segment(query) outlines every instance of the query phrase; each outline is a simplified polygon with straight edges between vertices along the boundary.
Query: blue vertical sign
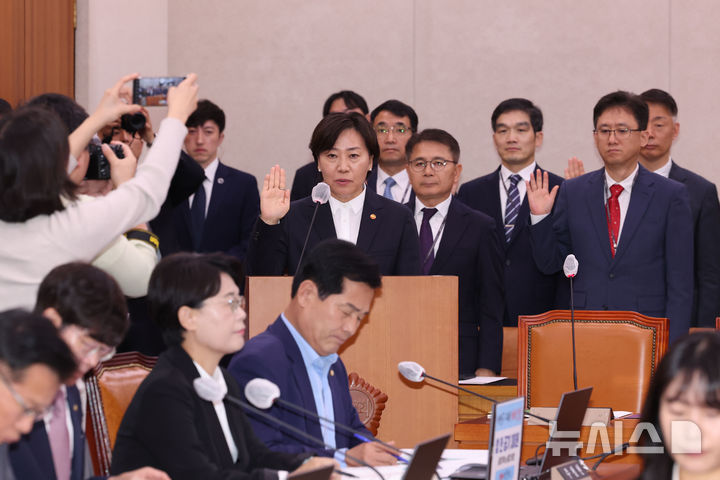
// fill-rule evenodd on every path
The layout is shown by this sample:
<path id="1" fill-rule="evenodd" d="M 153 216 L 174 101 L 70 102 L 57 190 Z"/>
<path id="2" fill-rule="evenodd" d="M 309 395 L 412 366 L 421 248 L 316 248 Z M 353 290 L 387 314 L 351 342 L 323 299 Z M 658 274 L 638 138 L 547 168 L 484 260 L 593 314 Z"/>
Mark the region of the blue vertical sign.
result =
<path id="1" fill-rule="evenodd" d="M 494 405 L 490 445 L 490 462 L 488 480 L 518 480 L 522 445 L 522 433 L 524 418 L 524 397 L 520 397 Z"/>

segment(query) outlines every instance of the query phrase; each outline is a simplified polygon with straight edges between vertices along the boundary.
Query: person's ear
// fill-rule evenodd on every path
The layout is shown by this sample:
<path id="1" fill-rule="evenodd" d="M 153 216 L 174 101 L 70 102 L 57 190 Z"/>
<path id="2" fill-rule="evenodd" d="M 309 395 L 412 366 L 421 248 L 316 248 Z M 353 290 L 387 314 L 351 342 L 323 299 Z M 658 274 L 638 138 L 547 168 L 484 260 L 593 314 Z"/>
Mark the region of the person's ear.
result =
<path id="1" fill-rule="evenodd" d="M 53 325 L 59 330 L 63 325 L 62 318 L 59 313 L 56 309 L 52 307 L 47 307 L 42 313 L 43 316 L 50 320 Z"/>
<path id="2" fill-rule="evenodd" d="M 178 320 L 181 326 L 187 331 L 192 331 L 196 330 L 197 326 L 197 319 L 196 310 L 186 305 L 181 307 L 178 311 Z"/>
<path id="3" fill-rule="evenodd" d="M 302 281 L 298 288 L 296 295 L 298 302 L 300 306 L 304 307 L 308 305 L 314 300 L 318 298 L 318 290 L 316 284 L 311 280 L 307 279 Z"/>

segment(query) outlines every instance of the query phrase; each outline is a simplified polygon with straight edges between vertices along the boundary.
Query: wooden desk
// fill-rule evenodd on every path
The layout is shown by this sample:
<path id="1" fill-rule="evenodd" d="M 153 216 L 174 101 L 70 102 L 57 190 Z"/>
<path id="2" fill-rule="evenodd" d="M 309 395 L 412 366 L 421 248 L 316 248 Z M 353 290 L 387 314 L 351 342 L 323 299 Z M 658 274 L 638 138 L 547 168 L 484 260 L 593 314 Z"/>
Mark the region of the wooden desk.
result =
<path id="1" fill-rule="evenodd" d="M 458 422 L 463 422 L 473 420 L 486 415 L 492 410 L 492 403 L 488 401 L 459 390 L 458 395 Z M 488 385 L 462 385 L 460 386 L 477 393 L 494 399 L 497 401 L 506 401 L 517 397 L 517 380 L 508 378 Z"/>
<path id="2" fill-rule="evenodd" d="M 635 419 L 625 419 L 611 422 L 606 431 L 609 444 L 607 449 L 603 451 L 604 432 L 595 430 L 590 438 L 591 427 L 582 427 L 580 438 L 582 445 L 580 452 L 580 457 L 586 457 L 603 453 L 616 447 L 615 438 L 615 428 L 622 428 L 622 443 L 628 442 L 639 420 Z M 489 431 L 490 423 L 487 417 L 477 419 L 456 424 L 454 430 L 454 440 L 458 442 L 459 448 L 488 449 Z M 538 446 L 544 445 L 548 437 L 549 431 L 548 426 L 528 425 L 526 420 L 523 431 L 523 444 L 521 458 L 523 462 L 533 457 Z M 640 464 L 641 460 L 637 454 L 626 454 L 620 455 L 614 455 L 607 458 L 604 463 L 621 464 L 619 463 Z M 588 440 L 593 440 L 595 444 L 594 450 L 589 450 Z"/>

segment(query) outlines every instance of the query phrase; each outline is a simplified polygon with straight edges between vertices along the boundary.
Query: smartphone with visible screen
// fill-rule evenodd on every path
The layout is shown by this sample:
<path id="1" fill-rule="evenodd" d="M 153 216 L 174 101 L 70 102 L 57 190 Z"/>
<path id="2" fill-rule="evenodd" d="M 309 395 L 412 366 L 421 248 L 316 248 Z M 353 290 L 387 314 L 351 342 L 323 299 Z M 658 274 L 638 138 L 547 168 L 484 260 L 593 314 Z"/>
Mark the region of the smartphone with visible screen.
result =
<path id="1" fill-rule="evenodd" d="M 177 76 L 175 77 L 142 77 L 133 80 L 133 103 L 144 106 L 167 106 L 167 91 L 172 86 L 176 86 L 186 78 Z"/>

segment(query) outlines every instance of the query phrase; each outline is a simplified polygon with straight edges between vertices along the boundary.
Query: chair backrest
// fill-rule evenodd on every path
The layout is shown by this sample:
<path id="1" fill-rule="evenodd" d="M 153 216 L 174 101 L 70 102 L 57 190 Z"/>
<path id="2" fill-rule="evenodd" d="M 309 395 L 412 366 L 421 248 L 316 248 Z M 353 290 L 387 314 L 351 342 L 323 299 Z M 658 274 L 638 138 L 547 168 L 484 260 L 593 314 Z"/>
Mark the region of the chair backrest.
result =
<path id="1" fill-rule="evenodd" d="M 500 376 L 511 378 L 517 378 L 518 356 L 518 343 L 517 339 L 518 335 L 518 331 L 517 327 L 503 327 L 503 340 L 502 363 Z"/>
<path id="2" fill-rule="evenodd" d="M 593 386 L 593 392 L 590 402 L 590 407 L 611 407 L 616 410 L 639 412 L 652 375 L 666 350 L 668 341 L 667 319 L 648 317 L 635 312 L 623 311 L 575 311 L 575 329 L 578 388 Z M 540 315 L 519 317 L 518 330 L 518 395 L 526 397 L 527 407 L 556 407 L 563 392 L 573 391 L 572 351 L 570 311 L 554 310 Z"/>
<path id="3" fill-rule="evenodd" d="M 87 393 L 87 409 L 86 432 L 91 456 L 96 475 L 109 475 L 111 459 L 111 453 L 115 443 L 116 435 L 124 414 L 140 384 L 154 367 L 157 358 L 144 355 L 138 352 L 118 353 L 110 359 L 97 365 L 85 378 Z"/>
<path id="4" fill-rule="evenodd" d="M 373 435 L 377 435 L 379 425 L 382 413 L 385 408 L 388 397 L 386 394 L 370 384 L 362 378 L 356 372 L 351 372 L 348 376 L 350 394 L 354 405 L 361 421 L 365 426 Z"/>

